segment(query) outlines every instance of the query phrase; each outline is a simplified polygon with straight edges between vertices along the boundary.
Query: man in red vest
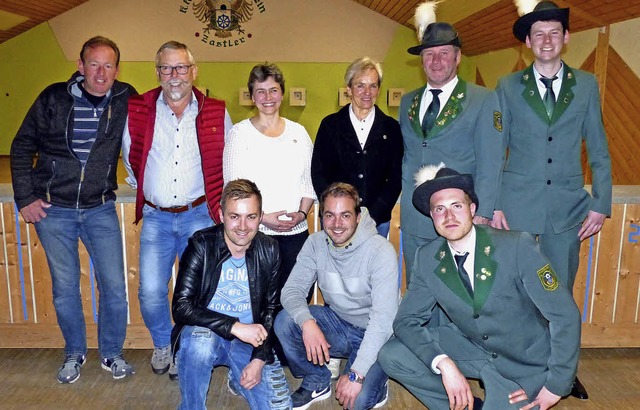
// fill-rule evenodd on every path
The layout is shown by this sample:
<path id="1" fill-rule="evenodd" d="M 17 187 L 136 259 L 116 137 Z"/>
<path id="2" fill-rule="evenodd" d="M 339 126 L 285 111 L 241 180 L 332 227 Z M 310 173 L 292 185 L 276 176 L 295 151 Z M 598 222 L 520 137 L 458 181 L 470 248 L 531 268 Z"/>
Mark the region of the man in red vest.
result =
<path id="1" fill-rule="evenodd" d="M 171 380 L 177 379 L 177 371 L 172 359 L 170 337 L 172 327 L 168 294 L 168 286 L 176 256 L 180 257 L 192 233 L 218 222 L 220 197 L 223 186 L 222 161 L 225 134 L 232 126 L 224 101 L 208 98 L 192 86 L 198 72 L 193 55 L 186 45 L 175 41 L 169 41 L 161 46 L 156 55 L 156 74 L 161 86 L 129 100 L 128 123 L 123 136 L 123 158 L 128 174 L 127 182 L 137 191 L 135 224 L 144 218 L 140 239 L 140 280 L 139 297 L 142 316 L 153 340 L 154 350 L 151 360 L 152 370 L 157 374 L 169 373 Z"/>

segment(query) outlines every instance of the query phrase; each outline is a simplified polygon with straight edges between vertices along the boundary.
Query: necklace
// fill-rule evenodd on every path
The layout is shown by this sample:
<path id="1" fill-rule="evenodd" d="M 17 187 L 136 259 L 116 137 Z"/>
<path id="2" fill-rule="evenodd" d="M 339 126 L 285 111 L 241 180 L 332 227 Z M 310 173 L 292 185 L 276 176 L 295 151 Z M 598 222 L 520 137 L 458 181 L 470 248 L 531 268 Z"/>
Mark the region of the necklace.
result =
<path id="1" fill-rule="evenodd" d="M 229 261 L 236 269 L 239 269 L 245 266 L 246 262 L 246 258 L 242 258 L 242 263 L 240 265 L 236 265 L 233 261 L 233 258 L 230 258 Z"/>

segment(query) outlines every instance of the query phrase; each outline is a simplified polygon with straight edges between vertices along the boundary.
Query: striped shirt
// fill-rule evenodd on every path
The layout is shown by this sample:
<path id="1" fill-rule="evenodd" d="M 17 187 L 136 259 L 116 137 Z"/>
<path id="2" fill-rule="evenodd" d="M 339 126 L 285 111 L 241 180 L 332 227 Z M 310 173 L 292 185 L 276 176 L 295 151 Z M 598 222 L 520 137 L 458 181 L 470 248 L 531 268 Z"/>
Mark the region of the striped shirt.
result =
<path id="1" fill-rule="evenodd" d="M 73 134 L 71 146 L 74 152 L 83 165 L 87 162 L 91 149 L 96 139 L 97 135 L 99 121 L 110 101 L 110 97 L 111 91 L 96 107 L 91 103 L 80 90 L 80 96 L 75 93 L 76 90 L 72 90 L 75 98 L 74 109 L 74 115 Z"/>

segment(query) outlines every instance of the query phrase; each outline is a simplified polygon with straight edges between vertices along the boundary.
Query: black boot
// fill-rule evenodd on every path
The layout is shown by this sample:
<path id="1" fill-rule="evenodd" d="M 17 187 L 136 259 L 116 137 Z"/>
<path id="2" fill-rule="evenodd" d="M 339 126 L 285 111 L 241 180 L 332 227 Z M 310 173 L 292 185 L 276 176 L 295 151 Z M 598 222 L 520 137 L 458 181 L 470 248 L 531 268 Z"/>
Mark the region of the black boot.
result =
<path id="1" fill-rule="evenodd" d="M 588 394 L 585 387 L 583 385 L 579 380 L 577 377 L 576 377 L 571 390 L 570 395 L 577 398 L 581 400 L 587 400 L 588 398 Z"/>

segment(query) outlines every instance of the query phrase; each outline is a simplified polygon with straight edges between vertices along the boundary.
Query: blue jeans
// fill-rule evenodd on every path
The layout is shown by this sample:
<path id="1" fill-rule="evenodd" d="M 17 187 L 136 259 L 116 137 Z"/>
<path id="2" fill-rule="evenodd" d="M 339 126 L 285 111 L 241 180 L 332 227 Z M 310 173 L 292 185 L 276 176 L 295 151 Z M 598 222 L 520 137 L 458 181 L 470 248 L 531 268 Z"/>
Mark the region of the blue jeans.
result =
<path id="1" fill-rule="evenodd" d="M 275 331 L 282 345 L 288 361 L 290 370 L 295 378 L 304 377 L 301 386 L 308 390 L 315 390 L 322 389 L 330 385 L 331 372 L 324 366 L 314 365 L 313 362 L 307 360 L 306 350 L 302 339 L 302 331 L 287 312 L 283 310 L 277 316 L 274 325 Z M 331 347 L 329 351 L 331 357 L 346 358 L 347 362 L 344 368 L 344 373 L 348 372 L 356 357 L 364 336 L 365 329 L 357 327 L 342 319 L 327 306 L 314 305 L 309 307 L 310 311 Z M 364 384 L 352 410 L 371 409 L 386 395 L 386 385 L 388 378 L 376 361 L 366 374 Z"/>
<path id="2" fill-rule="evenodd" d="M 387 239 L 390 229 L 390 221 L 388 221 L 377 225 L 377 227 L 376 228 L 379 235 L 383 236 L 386 240 Z"/>
<path id="3" fill-rule="evenodd" d="M 78 209 L 55 206 L 46 209 L 47 217 L 36 223 L 35 228 L 46 255 L 52 280 L 53 301 L 58 322 L 65 340 L 65 354 L 85 354 L 87 350 L 85 321 L 80 290 L 80 265 L 78 247 L 78 237 L 82 240 L 90 256 L 99 293 L 98 330 L 98 342 L 100 353 L 103 358 L 111 358 L 121 353 L 126 334 L 128 308 L 125 292 L 125 279 L 121 231 L 113 200 L 101 205 L 87 209 Z"/>
<path id="4" fill-rule="evenodd" d="M 251 409 L 291 409 L 291 404 L 289 390 L 284 371 L 277 358 L 272 364 L 263 367 L 260 383 L 250 390 L 243 388 L 240 384 L 240 379 L 243 369 L 250 363 L 253 347 L 235 338 L 230 341 L 219 336 L 207 328 L 195 326 L 185 326 L 180 335 L 180 345 L 177 355 L 181 400 L 178 410 L 192 410 L 205 409 L 212 371 L 213 367 L 224 366 L 229 368 L 228 378 L 233 389 L 246 399 Z"/>
<path id="5" fill-rule="evenodd" d="M 176 214 L 155 209 L 145 204 L 143 210 L 143 224 L 140 237 L 140 283 L 138 296 L 143 319 L 151 335 L 154 347 L 159 348 L 169 346 L 172 327 L 170 306 L 168 296 L 168 285 L 172 275 L 172 271 L 176 258 L 181 256 L 192 234 L 201 229 L 212 226 L 213 222 L 208 213 L 207 203 L 204 203 L 188 211 Z"/>

